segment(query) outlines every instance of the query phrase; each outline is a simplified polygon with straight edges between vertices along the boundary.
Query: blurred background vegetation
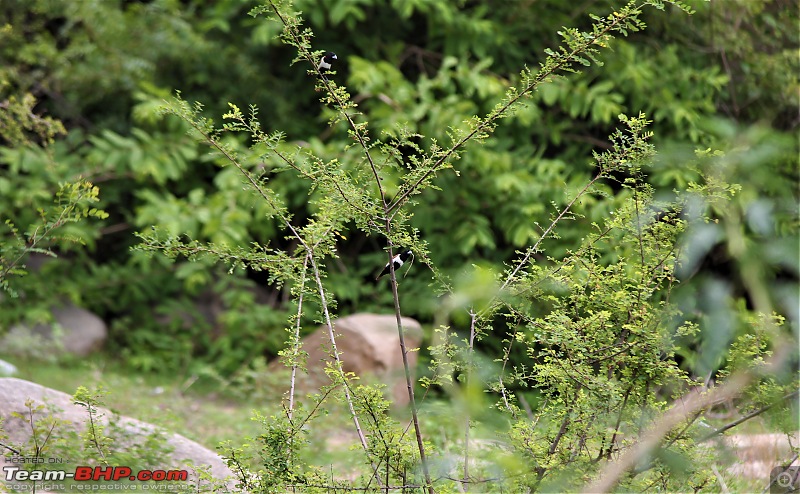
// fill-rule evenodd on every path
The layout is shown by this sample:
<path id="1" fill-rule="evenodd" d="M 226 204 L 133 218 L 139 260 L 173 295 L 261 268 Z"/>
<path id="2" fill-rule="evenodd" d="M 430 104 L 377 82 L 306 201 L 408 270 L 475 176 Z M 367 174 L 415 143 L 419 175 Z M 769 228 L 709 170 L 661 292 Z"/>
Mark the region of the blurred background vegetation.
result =
<path id="1" fill-rule="evenodd" d="M 0 327 L 45 319 L 52 304 L 65 298 L 100 315 L 111 327 L 107 351 L 134 368 L 190 375 L 205 372 L 229 377 L 259 356 L 274 357 L 287 339 L 283 329 L 291 310 L 287 289 L 269 285 L 266 274 L 233 270 L 206 262 L 172 261 L 130 250 L 138 241 L 133 232 L 156 228 L 195 239 L 233 245 L 255 241 L 288 251 L 293 247 L 272 221 L 264 221 L 263 204 L 243 189 L 240 177 L 187 135 L 186 123 L 162 116 L 158 108 L 177 90 L 185 100 L 203 102 L 208 116 L 218 120 L 231 104 L 258 106 L 264 130 L 286 132 L 285 151 L 294 154 L 298 145 L 313 149 L 322 159 L 348 160 L 346 131 L 326 126 L 332 111 L 321 105 L 306 67 L 290 65 L 295 53 L 275 39 L 279 26 L 247 15 L 254 2 L 183 0 L 4 0 L 0 9 L 0 217 L 25 232 L 39 220 L 38 208 L 50 207 L 60 183 L 87 179 L 100 188 L 98 207 L 109 215 L 66 225 L 48 245 L 58 256 L 30 275 L 13 279 L 20 298 L 3 297 Z M 733 202 L 711 215 L 719 219 L 692 233 L 687 241 L 689 261 L 679 277 L 698 281 L 675 293 L 683 310 L 710 325 L 725 315 L 719 308 L 757 309 L 749 281 L 758 280 L 770 306 L 788 319 L 788 330 L 797 332 L 798 268 L 798 4 L 790 0 L 689 1 L 696 14 L 646 12 L 647 30 L 616 41 L 601 56 L 606 65 L 546 84 L 527 107 L 502 124 L 493 139 L 465 154 L 457 165 L 461 175 L 442 173 L 435 182 L 445 193 L 429 190 L 417 197 L 413 220 L 430 249 L 432 261 L 458 284 L 473 263 L 499 271 L 539 237 L 557 207 L 562 207 L 591 178 L 590 152 L 604 150 L 621 114 L 648 113 L 659 155 L 647 177 L 658 197 L 670 199 L 713 165 L 727 182 L 740 185 Z M 545 49 L 557 45 L 560 26 L 588 27 L 590 13 L 605 15 L 617 1 L 520 0 L 499 2 L 416 0 L 299 0 L 294 2 L 316 34 L 315 47 L 338 53 L 336 81 L 346 85 L 368 117 L 374 138 L 391 139 L 400 126 L 427 136 L 443 136 L 448 127 L 490 110 L 525 65 L 537 67 Z M 353 229 L 338 242 L 339 259 L 329 262 L 327 283 L 338 302 L 338 313 L 392 312 L 391 290 L 372 279 L 385 262 L 384 241 Z M 558 257 L 576 246 L 593 224 L 607 217 L 632 191 L 609 184 L 604 195 L 586 196 L 546 246 L 548 256 Z M 418 264 L 401 280 L 404 314 L 430 325 L 444 310 L 425 267 Z M 705 339 L 681 345 L 685 366 L 697 376 L 716 368 L 734 334 Z M 299 220 L 311 214 L 307 185 L 280 173 L 269 182 Z M 489 334 L 479 348 L 496 359 L 505 334 Z M 695 155 L 696 148 L 726 153 L 714 160 Z M 270 169 L 275 163 L 266 158 L 248 165 Z M 244 147 L 250 144 L 229 135 L 230 145 Z M 399 182 L 388 179 L 384 187 L 393 194 Z M 0 242 L 12 238 L 8 226 L 0 231 Z"/>

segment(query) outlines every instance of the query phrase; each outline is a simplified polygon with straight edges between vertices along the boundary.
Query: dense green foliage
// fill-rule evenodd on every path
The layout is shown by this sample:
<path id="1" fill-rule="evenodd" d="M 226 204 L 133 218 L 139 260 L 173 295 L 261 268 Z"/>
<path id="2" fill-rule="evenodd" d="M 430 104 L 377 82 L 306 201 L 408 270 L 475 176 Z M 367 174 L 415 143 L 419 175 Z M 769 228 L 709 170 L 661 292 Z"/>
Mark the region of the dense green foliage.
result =
<path id="1" fill-rule="evenodd" d="M 116 347 L 130 353 L 131 362 L 146 369 L 171 364 L 185 370 L 192 356 L 229 372 L 259 353 L 276 354 L 283 337 L 260 328 L 280 329 L 287 315 L 286 292 L 266 284 L 266 278 L 239 271 L 232 277 L 206 263 L 168 265 L 127 250 L 137 242 L 132 232 L 155 226 L 174 234 L 233 245 L 254 241 L 285 249 L 289 247 L 272 222 L 263 220 L 264 208 L 240 187 L 240 180 L 188 137 L 180 121 L 160 118 L 157 109 L 175 88 L 190 100 L 203 101 L 208 115 L 222 115 L 230 102 L 260 107 L 268 131 L 285 131 L 287 154 L 299 143 L 323 159 L 349 162 L 356 150 L 340 154 L 348 139 L 343 131 L 326 131 L 323 123 L 332 113 L 317 104 L 312 79 L 289 63 L 293 55 L 274 38 L 277 26 L 248 17 L 240 2 L 218 2 L 210 9 L 204 3 L 5 2 L 2 38 L 2 100 L 38 100 L 35 113 L 55 116 L 65 123 L 70 133 L 47 148 L 22 146 L 6 131 L 0 210 L 24 232 L 35 222 L 36 209 L 47 205 L 58 183 L 83 178 L 102 187 L 100 207 L 111 216 L 104 222 L 85 222 L 68 233 L 83 240 L 89 250 L 58 246 L 71 254 L 45 268 L 63 280 L 47 297 L 72 296 L 112 322 Z M 591 176 L 585 157 L 613 130 L 617 113 L 644 111 L 653 117 L 656 143 L 693 141 L 724 150 L 747 135 L 768 146 L 776 134 L 747 129 L 748 123 L 773 124 L 773 129 L 791 131 L 798 124 L 790 119 L 797 99 L 789 4 L 745 2 L 724 10 L 700 1 L 693 16 L 644 14 L 652 29 L 614 42 L 613 51 L 598 54 L 606 65 L 587 67 L 582 75 L 544 83 L 527 106 L 520 109 L 497 130 L 495 138 L 460 158 L 457 172 L 439 172 L 434 183 L 448 193 L 425 192 L 416 198 L 414 226 L 429 246 L 433 262 L 444 275 L 456 276 L 477 259 L 497 269 L 539 236 L 550 214 Z M 373 138 L 389 143 L 399 137 L 398 123 L 409 135 L 441 136 L 450 127 L 489 110 L 523 65 L 535 66 L 561 26 L 587 23 L 586 14 L 560 2 L 528 9 L 513 1 L 491 8 L 434 2 L 332 2 L 319 6 L 297 2 L 317 33 L 316 44 L 343 54 L 336 79 L 348 83 L 361 110 L 369 115 Z M 367 281 L 382 263 L 381 240 L 353 231 L 337 241 L 338 261 L 328 277 L 342 311 L 385 310 L 390 295 Z M 781 204 L 771 210 L 778 215 L 796 201 L 795 161 L 792 149 L 754 168 L 731 167 L 731 183 L 748 182 L 746 196 L 765 191 Z M 606 217 L 615 204 L 592 195 L 575 205 L 575 221 L 559 230 L 560 240 L 548 244 L 548 252 L 560 256 L 582 236 L 588 224 Z M 424 269 L 414 269 L 408 278 L 407 314 L 429 321 L 437 310 Z M 650 174 L 649 181 L 665 192 L 697 179 L 697 173 L 661 147 L 666 156 Z M 299 219 L 314 213 L 314 204 L 299 181 L 278 174 L 270 185 Z M 197 297 L 215 301 L 216 313 L 202 320 L 188 316 Z M 396 194 L 400 176 L 393 172 L 383 179 L 388 194 Z M 745 27 L 734 35 L 719 27 L 731 19 Z M 762 25 L 776 26 L 782 36 L 762 36 Z M 414 139 L 397 151 L 408 157 L 414 144 L 431 145 Z M 714 119 L 728 112 L 743 128 Z M 754 74 L 767 71 L 779 76 L 753 81 Z M 590 9 L 599 12 L 610 8 L 600 1 Z M 175 349 L 191 354 L 175 359 Z M 726 65 L 710 55 L 723 54 Z"/>
<path id="2" fill-rule="evenodd" d="M 287 319 L 292 341 L 331 315 L 362 311 L 390 312 L 402 299 L 402 313 L 436 325 L 425 386 L 463 405 L 464 415 L 422 414 L 453 436 L 472 430 L 481 440 L 505 431 L 506 446 L 473 451 L 482 460 L 461 481 L 482 481 L 501 469 L 503 488 L 575 488 L 596 477 L 600 461 L 616 458 L 640 437 L 649 418 L 670 407 L 673 398 L 744 371 L 752 382 L 739 406 L 746 413 L 790 392 L 797 376 L 786 370 L 798 357 L 776 351 L 797 343 L 798 280 L 797 49 L 790 2 L 697 3 L 693 16 L 653 0 L 654 10 L 597 1 L 580 10 L 567 3 L 391 1 L 271 3 L 253 10 L 237 1 L 206 2 L 11 2 L 3 4 L 0 137 L 0 212 L 13 222 L 3 234 L 2 284 L 26 296 L 4 299 L 1 324 L 40 318 L 52 301 L 67 297 L 101 314 L 111 325 L 113 350 L 134 367 L 227 376 L 285 347 Z M 366 429 L 365 462 L 390 483 L 429 483 L 415 468 L 425 448 L 385 415 L 386 403 L 371 387 L 353 388 L 337 359 L 328 370 L 357 427 Z M 623 483 L 627 490 L 697 488 L 715 481 L 697 441 L 706 424 L 696 416 L 668 437 L 665 449 Z M 324 473 L 300 466 L 303 428 L 290 416 L 264 420 L 263 471 L 250 490 L 328 483 Z M 54 190 L 87 187 L 90 201 L 69 197 L 74 221 L 48 245 L 60 256 L 26 278 L 17 278 L 19 253 L 42 252 L 37 225 L 52 225 Z M 414 248 L 416 261 L 396 286 L 371 281 L 386 259 L 386 244 Z M 310 72 L 320 50 L 334 50 L 341 60 L 329 80 Z M 435 458 L 465 457 L 470 448 L 448 441 L 434 446 Z M 450 469 L 433 471 L 439 489 L 455 489 Z M 774 375 L 758 375 L 773 360 L 782 365 Z M 777 429 L 793 427 L 776 408 Z M 302 364 L 296 352 L 287 363 Z"/>

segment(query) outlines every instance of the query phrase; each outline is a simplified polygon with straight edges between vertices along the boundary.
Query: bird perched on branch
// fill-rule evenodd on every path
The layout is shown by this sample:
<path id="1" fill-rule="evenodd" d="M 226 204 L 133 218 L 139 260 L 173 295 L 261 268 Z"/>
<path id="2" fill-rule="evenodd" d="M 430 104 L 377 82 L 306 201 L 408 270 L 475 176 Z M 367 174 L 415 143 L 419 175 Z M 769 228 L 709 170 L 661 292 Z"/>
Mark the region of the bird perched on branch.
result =
<path id="1" fill-rule="evenodd" d="M 393 264 L 395 272 L 412 256 L 412 252 L 410 249 L 401 252 L 393 257 L 390 263 L 387 263 L 381 272 L 376 278 L 376 280 L 380 279 L 383 276 L 390 273 L 390 264 Z"/>
<path id="2" fill-rule="evenodd" d="M 330 70 L 334 61 L 338 59 L 337 55 L 332 52 L 329 51 L 325 52 L 318 65 L 317 70 L 322 73 L 326 72 Z"/>

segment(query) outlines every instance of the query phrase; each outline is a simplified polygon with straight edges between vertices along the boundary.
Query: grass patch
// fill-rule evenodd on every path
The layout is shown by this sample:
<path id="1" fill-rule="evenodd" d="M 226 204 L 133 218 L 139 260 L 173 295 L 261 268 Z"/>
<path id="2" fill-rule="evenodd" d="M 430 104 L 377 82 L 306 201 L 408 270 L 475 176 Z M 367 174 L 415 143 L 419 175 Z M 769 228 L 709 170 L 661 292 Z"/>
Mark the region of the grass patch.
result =
<path id="1" fill-rule="evenodd" d="M 255 408 L 268 415 L 278 410 L 279 403 L 257 403 L 231 396 L 224 385 L 205 382 L 197 386 L 188 386 L 192 383 L 182 376 L 153 374 L 143 374 L 125 367 L 105 355 L 100 354 L 87 359 L 70 359 L 54 363 L 31 360 L 18 360 L 8 356 L 1 357 L 18 367 L 18 373 L 15 377 L 36 383 L 72 395 L 80 385 L 91 389 L 101 384 L 110 392 L 104 399 L 104 406 L 119 414 L 148 422 L 191 439 L 213 450 L 221 441 L 230 440 L 235 444 L 242 442 L 244 437 L 256 437 L 260 431 L 259 424 L 250 419 Z"/>

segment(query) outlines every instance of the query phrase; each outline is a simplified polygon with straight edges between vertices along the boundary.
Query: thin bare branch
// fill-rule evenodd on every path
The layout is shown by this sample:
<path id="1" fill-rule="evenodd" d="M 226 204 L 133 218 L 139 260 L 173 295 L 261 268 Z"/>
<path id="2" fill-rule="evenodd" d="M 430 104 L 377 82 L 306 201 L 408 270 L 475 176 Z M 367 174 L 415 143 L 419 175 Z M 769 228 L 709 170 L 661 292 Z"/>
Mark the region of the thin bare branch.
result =
<path id="1" fill-rule="evenodd" d="M 293 352 L 289 395 L 288 418 L 291 423 L 293 417 L 295 393 L 296 375 L 301 344 L 300 339 L 300 331 L 304 292 L 304 288 L 309 257 L 308 253 L 304 259 L 303 268 L 301 274 L 300 289 L 298 297 L 298 306 L 297 317 L 293 339 Z"/>
<path id="2" fill-rule="evenodd" d="M 429 494 L 433 494 L 434 490 L 429 471 L 424 444 L 418 418 L 418 412 L 414 394 L 413 386 L 414 382 L 412 378 L 408 358 L 408 349 L 405 342 L 405 331 L 402 324 L 402 315 L 400 307 L 397 281 L 396 274 L 392 260 L 393 255 L 391 238 L 387 237 L 389 245 L 389 253 L 390 279 L 393 296 L 396 321 L 397 325 L 406 382 L 415 433 L 416 438 L 427 489 Z M 386 221 L 386 229 L 387 235 L 391 230 L 391 223 L 387 216 Z"/>
<path id="3" fill-rule="evenodd" d="M 351 392 L 347 383 L 347 377 L 343 369 L 343 365 L 336 345 L 336 341 L 333 324 L 331 319 L 325 294 L 325 290 L 322 283 L 319 269 L 313 255 L 309 255 L 312 270 L 317 286 L 325 322 L 331 344 L 331 353 L 335 363 L 337 372 L 344 383 L 343 390 L 354 425 L 363 449 L 372 463 L 369 453 L 369 447 L 354 407 Z M 378 483 L 383 482 L 376 476 Z M 373 470 L 377 469 L 373 465 Z"/>

